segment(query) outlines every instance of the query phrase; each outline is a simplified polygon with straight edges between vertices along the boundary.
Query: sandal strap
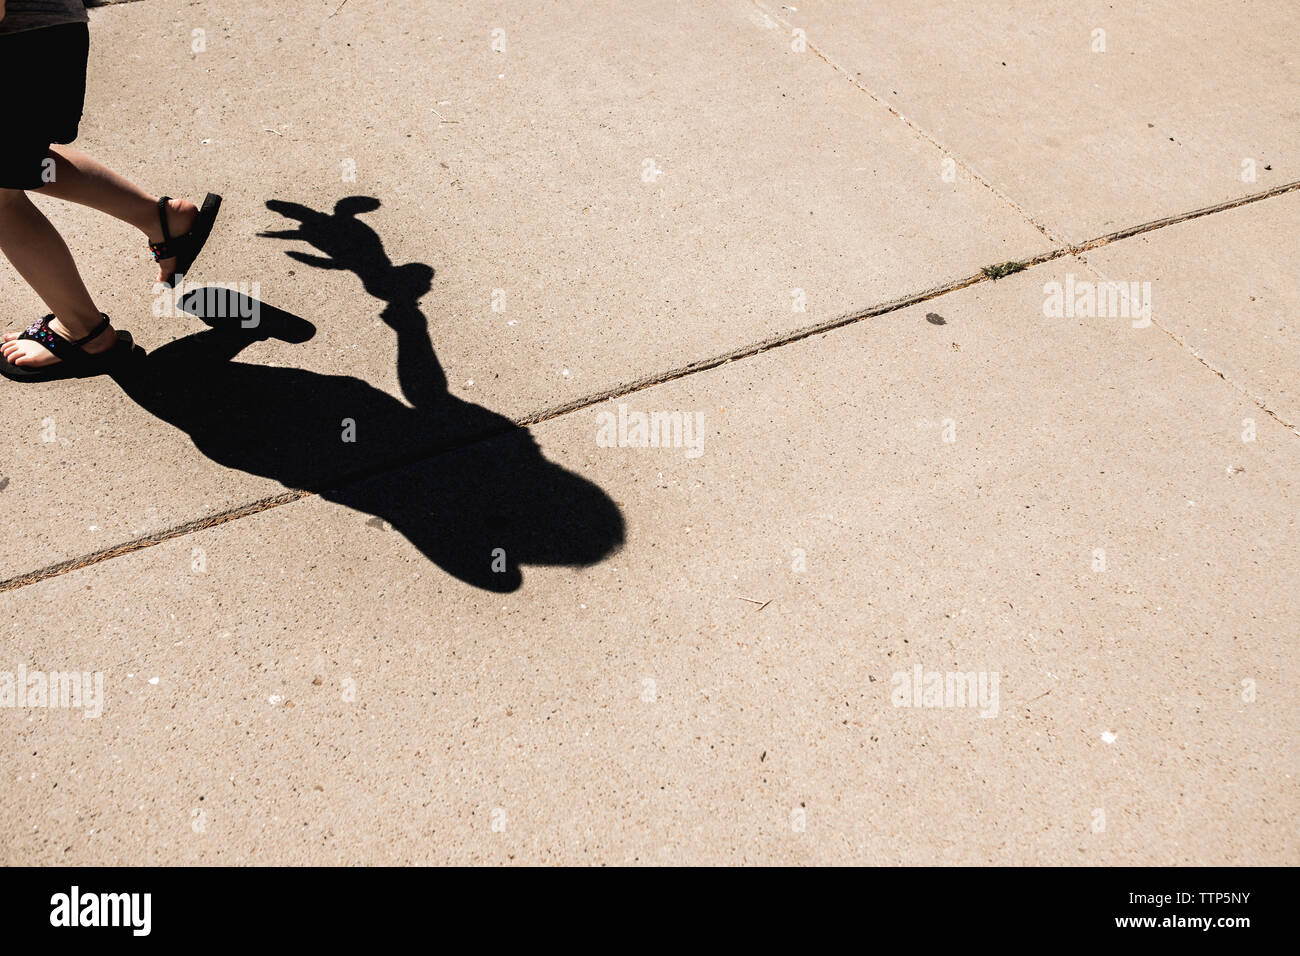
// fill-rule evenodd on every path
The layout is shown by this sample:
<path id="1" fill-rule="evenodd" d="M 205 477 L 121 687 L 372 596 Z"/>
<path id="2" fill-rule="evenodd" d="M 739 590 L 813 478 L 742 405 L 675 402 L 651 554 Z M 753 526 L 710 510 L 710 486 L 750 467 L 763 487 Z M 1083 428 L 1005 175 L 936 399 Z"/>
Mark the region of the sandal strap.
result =
<path id="1" fill-rule="evenodd" d="M 193 243 L 192 232 L 184 235 L 175 237 L 167 241 L 159 243 L 150 243 L 148 247 L 155 262 L 161 262 L 162 260 L 183 255 L 189 250 Z"/>
<path id="2" fill-rule="evenodd" d="M 171 249 L 171 245 L 176 243 L 177 239 L 170 242 L 150 243 L 148 247 L 155 262 L 160 262 L 165 259 L 172 258 L 177 255 L 177 252 Z"/>
<path id="3" fill-rule="evenodd" d="M 172 238 L 168 227 L 166 214 L 171 197 L 167 196 L 161 196 L 157 202 L 157 206 L 164 244 Z"/>
<path id="4" fill-rule="evenodd" d="M 37 320 L 18 336 L 19 340 L 26 339 L 34 341 L 44 347 L 63 362 L 75 363 L 84 362 L 91 358 L 81 346 L 101 334 L 108 327 L 110 320 L 106 314 L 101 313 L 102 320 L 89 335 L 75 341 L 68 340 L 57 334 L 49 326 L 50 321 L 55 318 L 53 314 L 48 314 Z"/>
<path id="5" fill-rule="evenodd" d="M 171 196 L 161 196 L 157 202 L 158 215 L 163 237 L 162 241 L 158 243 L 150 243 L 149 248 L 156 263 L 165 259 L 174 257 L 178 252 L 169 248 L 174 241 L 167 223 L 167 211 Z"/>
<path id="6" fill-rule="evenodd" d="M 110 324 L 110 320 L 106 313 L 101 313 L 101 321 L 85 336 L 70 343 L 73 345 L 79 347 L 93 340 L 105 331 Z"/>

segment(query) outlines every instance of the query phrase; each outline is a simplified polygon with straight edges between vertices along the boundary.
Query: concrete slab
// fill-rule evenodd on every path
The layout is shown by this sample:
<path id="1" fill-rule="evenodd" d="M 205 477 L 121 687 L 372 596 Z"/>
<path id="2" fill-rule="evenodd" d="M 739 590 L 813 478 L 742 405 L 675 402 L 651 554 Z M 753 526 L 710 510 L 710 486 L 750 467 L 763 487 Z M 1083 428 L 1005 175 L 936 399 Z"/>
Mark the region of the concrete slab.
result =
<path id="1" fill-rule="evenodd" d="M 1253 443 L 1242 443 L 1239 424 L 1256 406 L 1158 330 L 1113 319 L 1044 318 L 1044 284 L 1084 264 L 1063 260 L 625 397 L 629 412 L 702 414 L 700 447 L 602 447 L 601 432 L 618 403 L 549 421 L 523 434 L 468 448 L 325 499 L 304 500 L 2 595 L 7 667 L 103 672 L 106 704 L 99 720 L 61 709 L 0 710 L 10 740 L 0 832 L 4 863 L 646 862 L 1294 864 L 1296 640 L 1300 439 L 1266 416 Z M 984 680 L 979 706 L 899 707 L 915 667 Z M 492 588 L 491 549 L 501 544 L 509 565 Z M 600 507 L 586 480 L 608 493 L 619 512 Z"/>
<path id="2" fill-rule="evenodd" d="M 292 17 L 252 0 L 217 0 L 200 8 L 175 0 L 92 11 L 92 76 L 81 145 L 151 190 L 177 195 L 225 194 L 223 218 L 193 280 L 229 285 L 314 327 L 314 338 L 249 343 L 231 369 L 224 362 L 234 343 L 206 333 L 164 356 L 191 364 L 150 365 L 153 399 L 101 381 L 0 394 L 0 409 L 10 426 L 0 441 L 8 500 L 22 500 L 21 533 L 0 541 L 0 580 L 280 493 L 287 483 L 326 486 L 359 460 L 378 467 L 412 451 L 668 369 L 1042 251 L 1049 241 L 984 188 L 937 177 L 938 150 L 817 60 L 784 56 L 784 40 L 755 22 L 753 5 L 737 0 L 704 8 L 648 2 L 487 9 L 478 4 L 390 3 L 380 21 L 366 5 L 322 3 Z M 104 308 L 151 350 L 205 328 L 190 316 L 155 318 L 151 269 L 137 236 L 86 211 L 48 203 Z M 417 422 L 400 414 L 395 325 L 414 334 L 427 321 L 439 364 L 418 387 L 448 393 L 493 414 Z M 10 271 L 0 271 L 0 291 L 12 326 L 41 308 Z M 284 459 L 271 451 L 286 444 L 298 458 L 292 468 L 245 467 Z M 342 444 L 346 418 L 358 422 L 357 452 Z M 262 237 L 306 221 L 301 239 Z"/>
<path id="3" fill-rule="evenodd" d="M 1155 231 L 1091 251 L 1085 258 L 1111 281 L 1151 282 L 1154 318 L 1204 360 L 1293 427 L 1300 426 L 1300 247 L 1295 226 L 1300 220 L 1300 193 L 1291 193 Z"/>
<path id="4" fill-rule="evenodd" d="M 1189 211 L 1300 179 L 1300 72 L 1296 59 L 1294 4 L 1284 0 L 1240 4 L 1221 0 L 1190 8 L 1176 0 L 1124 5 L 1097 0 L 1054 0 L 1050 2 L 898 3 L 876 0 L 851 4 L 814 0 L 788 5 L 756 0 L 778 32 L 805 31 L 809 50 L 790 59 L 824 54 L 857 81 L 917 125 L 1057 234 L 1077 243 L 1134 224 Z"/>

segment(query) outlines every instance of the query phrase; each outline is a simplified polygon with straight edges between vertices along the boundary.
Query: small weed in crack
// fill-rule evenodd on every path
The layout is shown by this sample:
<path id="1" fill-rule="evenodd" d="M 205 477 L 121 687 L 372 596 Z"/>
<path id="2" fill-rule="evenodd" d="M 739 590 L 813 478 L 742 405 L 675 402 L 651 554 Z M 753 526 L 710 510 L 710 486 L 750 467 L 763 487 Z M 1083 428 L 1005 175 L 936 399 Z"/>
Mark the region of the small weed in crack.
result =
<path id="1" fill-rule="evenodd" d="M 982 272 L 984 275 L 994 280 L 1025 270 L 1027 266 L 1025 262 L 1010 261 L 1002 263 L 983 267 Z"/>

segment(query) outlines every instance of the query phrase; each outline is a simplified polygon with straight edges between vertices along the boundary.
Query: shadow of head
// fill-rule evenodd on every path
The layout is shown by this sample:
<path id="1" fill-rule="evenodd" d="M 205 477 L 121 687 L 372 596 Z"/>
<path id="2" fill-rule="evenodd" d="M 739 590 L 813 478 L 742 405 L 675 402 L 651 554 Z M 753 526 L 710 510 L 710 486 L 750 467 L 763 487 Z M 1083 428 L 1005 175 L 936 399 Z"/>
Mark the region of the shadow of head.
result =
<path id="1" fill-rule="evenodd" d="M 524 566 L 592 566 L 614 554 L 624 543 L 625 525 L 620 509 L 598 485 L 544 458 L 528 430 L 516 427 L 506 433 L 373 478 L 324 491 L 323 497 L 355 510 L 380 517 L 448 573 L 473 586 L 497 593 L 511 593 L 521 587 Z M 374 535 L 373 524 L 364 531 Z"/>

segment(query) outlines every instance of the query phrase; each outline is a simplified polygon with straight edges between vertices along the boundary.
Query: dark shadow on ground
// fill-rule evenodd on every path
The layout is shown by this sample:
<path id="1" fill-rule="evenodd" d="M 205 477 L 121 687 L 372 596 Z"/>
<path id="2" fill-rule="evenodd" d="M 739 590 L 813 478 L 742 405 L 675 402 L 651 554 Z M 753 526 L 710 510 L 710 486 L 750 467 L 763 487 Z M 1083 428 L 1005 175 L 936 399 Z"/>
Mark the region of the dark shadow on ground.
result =
<path id="1" fill-rule="evenodd" d="M 378 207 L 379 201 L 365 196 L 342 199 L 331 215 L 288 202 L 268 201 L 268 208 L 298 222 L 298 229 L 261 233 L 268 237 L 305 240 L 325 256 L 290 250 L 286 254 L 310 266 L 355 271 L 367 292 L 385 303 L 380 317 L 395 332 L 399 381 L 408 406 L 358 378 L 233 361 L 247 345 L 272 337 L 291 342 L 306 342 L 316 331 L 305 319 L 231 291 L 207 286 L 187 294 L 180 305 L 210 326 L 151 352 L 116 377 L 123 390 L 144 409 L 187 433 L 201 452 L 222 465 L 269 478 L 381 518 L 450 575 L 489 591 L 510 592 L 521 586 L 521 565 L 592 565 L 613 553 L 624 541 L 624 521 L 615 503 L 598 486 L 544 458 L 529 432 L 503 416 L 450 394 L 418 302 L 430 290 L 434 269 L 422 263 L 392 264 L 376 232 L 355 217 Z M 355 441 L 343 440 L 351 428 Z"/>

